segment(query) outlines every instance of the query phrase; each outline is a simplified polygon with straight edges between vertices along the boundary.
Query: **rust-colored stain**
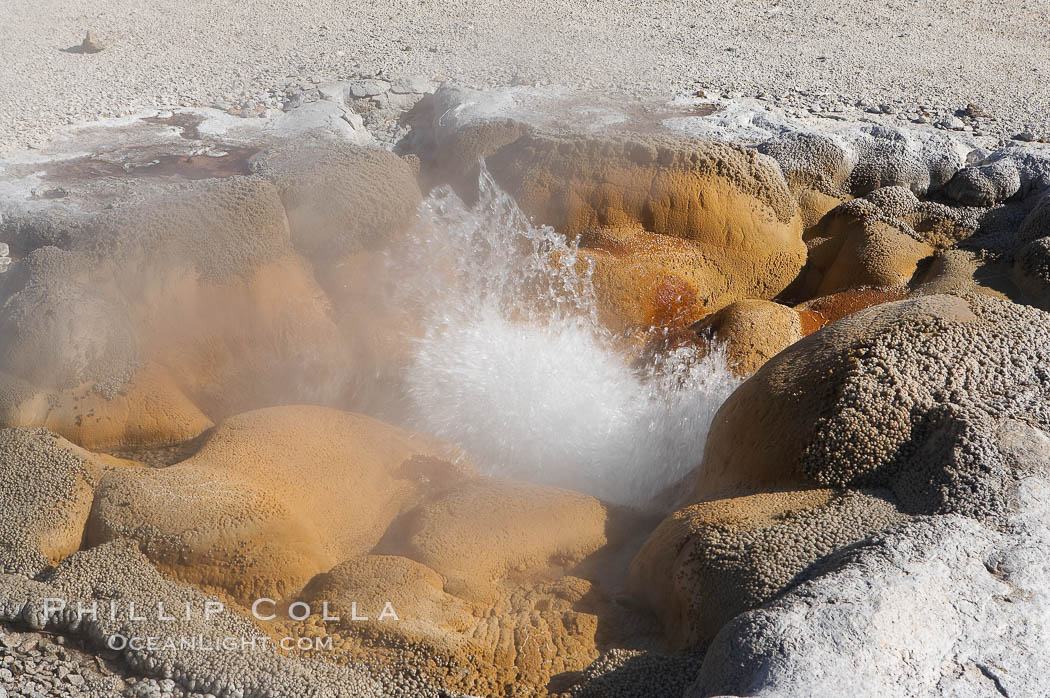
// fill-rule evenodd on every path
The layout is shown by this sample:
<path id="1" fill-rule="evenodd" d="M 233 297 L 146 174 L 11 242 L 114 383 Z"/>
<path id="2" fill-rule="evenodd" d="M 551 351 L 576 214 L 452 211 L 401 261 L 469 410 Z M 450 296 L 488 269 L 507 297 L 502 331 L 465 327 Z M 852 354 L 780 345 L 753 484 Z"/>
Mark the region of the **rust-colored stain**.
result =
<path id="1" fill-rule="evenodd" d="M 677 276 L 669 274 L 662 279 L 653 291 L 652 302 L 652 315 L 650 319 L 650 324 L 655 327 L 671 327 L 683 325 L 690 314 L 695 311 L 694 307 L 697 299 L 695 291 L 689 283 Z"/>
<path id="2" fill-rule="evenodd" d="M 909 291 L 906 287 L 885 289 L 881 288 L 852 289 L 811 300 L 796 306 L 801 322 L 802 335 L 808 335 L 842 318 L 866 308 L 904 298 Z"/>
<path id="3" fill-rule="evenodd" d="M 825 317 L 819 312 L 808 310 L 797 310 L 798 314 L 800 318 L 802 335 L 806 336 L 820 329 L 827 324 Z"/>

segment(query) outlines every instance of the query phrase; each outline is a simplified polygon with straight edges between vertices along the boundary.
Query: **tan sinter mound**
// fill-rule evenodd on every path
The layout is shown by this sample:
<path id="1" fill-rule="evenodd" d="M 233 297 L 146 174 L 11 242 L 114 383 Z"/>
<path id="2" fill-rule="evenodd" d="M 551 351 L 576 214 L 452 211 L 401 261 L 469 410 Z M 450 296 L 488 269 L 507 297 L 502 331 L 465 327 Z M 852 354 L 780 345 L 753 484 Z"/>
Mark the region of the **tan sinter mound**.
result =
<path id="1" fill-rule="evenodd" d="M 366 417 L 318 407 L 281 407 L 248 413 L 226 420 L 198 453 L 182 463 L 162 469 L 115 471 L 103 477 L 85 536 L 91 546 L 119 537 L 137 538 L 144 551 L 159 567 L 179 579 L 223 590 L 244 601 L 265 594 L 287 595 L 296 591 L 315 574 L 350 556 L 369 551 L 401 509 L 424 497 L 418 473 L 403 468 L 418 456 L 451 456 L 444 446 Z"/>

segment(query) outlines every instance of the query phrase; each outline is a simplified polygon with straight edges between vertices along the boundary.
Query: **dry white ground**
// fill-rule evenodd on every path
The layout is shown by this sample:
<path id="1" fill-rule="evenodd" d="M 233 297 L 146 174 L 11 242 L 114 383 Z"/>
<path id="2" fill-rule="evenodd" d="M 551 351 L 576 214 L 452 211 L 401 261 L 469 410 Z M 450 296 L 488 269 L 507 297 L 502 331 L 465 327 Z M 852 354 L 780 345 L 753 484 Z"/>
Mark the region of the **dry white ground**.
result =
<path id="1" fill-rule="evenodd" d="M 473 86 L 521 80 L 659 93 L 691 92 L 700 87 L 779 99 L 794 91 L 794 103 L 822 110 L 861 101 L 908 112 L 923 107 L 936 116 L 975 103 L 996 118 L 989 130 L 998 136 L 1028 130 L 1039 136 L 1050 134 L 1050 3 L 1041 0 L 675 0 L 213 0 L 0 0 L 0 151 L 42 142 L 62 125 L 159 105 L 279 105 L 285 88 L 313 78 L 326 80 L 378 73 L 457 79 Z M 67 53 L 91 29 L 109 44 L 98 54 Z"/>

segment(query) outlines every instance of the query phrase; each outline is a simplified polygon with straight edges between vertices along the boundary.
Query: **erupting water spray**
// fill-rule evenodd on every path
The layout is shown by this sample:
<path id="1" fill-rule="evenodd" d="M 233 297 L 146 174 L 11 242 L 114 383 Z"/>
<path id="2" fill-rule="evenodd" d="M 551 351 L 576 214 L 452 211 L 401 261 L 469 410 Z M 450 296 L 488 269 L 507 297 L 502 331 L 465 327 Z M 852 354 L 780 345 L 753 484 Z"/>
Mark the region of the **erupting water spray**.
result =
<path id="1" fill-rule="evenodd" d="M 423 304 L 426 331 L 415 347 L 407 382 L 417 428 L 459 443 L 476 458 L 483 472 L 566 487 L 621 504 L 644 505 L 699 464 L 711 419 L 739 381 L 727 369 L 724 354 L 716 350 L 701 358 L 692 349 L 680 349 L 642 370 L 633 368 L 612 333 L 600 325 L 590 275 L 577 270 L 577 245 L 547 226 L 534 225 L 481 166 L 478 203 L 470 208 L 447 186 L 435 190 L 423 204 L 411 262 L 420 271 L 408 282 L 406 302 Z"/>

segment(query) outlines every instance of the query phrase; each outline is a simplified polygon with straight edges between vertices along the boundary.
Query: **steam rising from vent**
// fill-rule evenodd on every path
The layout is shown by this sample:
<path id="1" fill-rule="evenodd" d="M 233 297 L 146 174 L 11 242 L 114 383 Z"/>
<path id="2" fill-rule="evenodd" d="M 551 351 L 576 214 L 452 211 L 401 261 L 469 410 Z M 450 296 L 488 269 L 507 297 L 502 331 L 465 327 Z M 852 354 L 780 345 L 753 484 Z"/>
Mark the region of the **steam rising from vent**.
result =
<path id="1" fill-rule="evenodd" d="M 700 359 L 691 349 L 681 349 L 644 369 L 632 368 L 619 340 L 599 324 L 590 275 L 576 272 L 577 247 L 550 227 L 533 225 L 482 167 L 479 202 L 470 209 L 447 186 L 436 190 L 423 204 L 412 252 L 418 273 L 407 284 L 405 302 L 422 304 L 427 330 L 414 349 L 407 379 L 413 417 L 419 429 L 459 443 L 477 459 L 479 467 L 488 473 L 562 486 L 623 504 L 642 505 L 673 484 L 699 463 L 709 426 L 716 411 L 737 384 L 719 351 Z"/>

